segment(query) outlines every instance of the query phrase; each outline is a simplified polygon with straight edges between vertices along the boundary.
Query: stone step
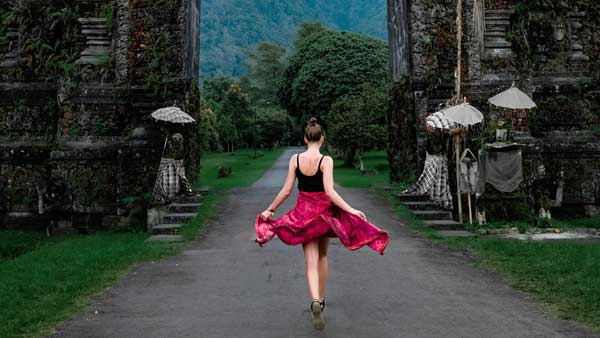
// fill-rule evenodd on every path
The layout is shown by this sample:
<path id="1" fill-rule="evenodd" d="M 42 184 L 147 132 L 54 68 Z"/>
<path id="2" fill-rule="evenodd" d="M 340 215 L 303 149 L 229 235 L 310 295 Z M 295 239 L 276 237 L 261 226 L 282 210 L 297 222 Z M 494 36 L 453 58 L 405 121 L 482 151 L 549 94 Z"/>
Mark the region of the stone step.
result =
<path id="1" fill-rule="evenodd" d="M 200 203 L 202 200 L 202 194 L 200 194 L 196 193 L 195 195 L 187 196 L 181 196 L 177 197 L 175 202 L 178 203 Z"/>
<path id="2" fill-rule="evenodd" d="M 111 40 L 109 39 L 91 39 L 85 43 L 88 45 L 91 46 L 110 46 L 111 44 Z"/>
<path id="3" fill-rule="evenodd" d="M 431 228 L 441 230 L 460 230 L 464 229 L 464 225 L 460 223 L 453 220 L 425 220 L 424 223 L 425 226 Z"/>
<path id="4" fill-rule="evenodd" d="M 184 240 L 183 236 L 179 235 L 153 235 L 146 239 L 146 242 L 179 242 L 184 241 Z"/>
<path id="5" fill-rule="evenodd" d="M 181 224 L 160 224 L 152 226 L 152 231 L 151 231 L 153 235 L 178 235 L 182 226 Z"/>
<path id="6" fill-rule="evenodd" d="M 505 40 L 505 41 L 496 40 L 492 41 L 487 41 L 486 39 L 485 43 L 485 47 L 488 48 L 509 48 L 513 45 L 511 43 Z"/>
<path id="7" fill-rule="evenodd" d="M 452 220 L 452 215 L 449 211 L 443 210 L 415 210 L 411 212 L 417 217 L 415 218 L 417 218 L 421 220 Z"/>
<path id="8" fill-rule="evenodd" d="M 196 215 L 196 213 L 171 213 L 166 215 L 162 217 L 162 222 L 166 224 L 183 224 L 187 223 L 193 219 Z"/>
<path id="9" fill-rule="evenodd" d="M 434 210 L 439 209 L 439 206 L 435 203 L 428 201 L 417 201 L 415 202 L 403 202 L 402 204 L 406 206 L 410 209 L 413 210 Z"/>
<path id="10" fill-rule="evenodd" d="M 79 18 L 78 21 L 83 24 L 95 24 L 106 23 L 108 19 L 104 18 Z"/>
<path id="11" fill-rule="evenodd" d="M 95 35 L 104 36 L 108 35 L 108 33 L 106 29 L 82 29 L 81 33 L 84 35 Z"/>
<path id="12" fill-rule="evenodd" d="M 92 57 L 96 56 L 109 56 L 110 54 L 110 49 L 105 48 L 99 49 L 94 49 L 88 48 L 81 52 L 81 56 L 88 56 Z"/>
<path id="13" fill-rule="evenodd" d="M 401 194 L 396 194 L 395 197 L 398 201 L 405 202 L 428 201 L 429 201 L 429 196 L 427 195 L 413 194 L 409 194 L 399 193 Z"/>
<path id="14" fill-rule="evenodd" d="M 169 212 L 174 213 L 193 213 L 197 211 L 198 209 L 202 204 L 200 203 L 173 203 L 167 206 Z"/>
<path id="15" fill-rule="evenodd" d="M 506 32 L 502 31 L 486 31 L 485 36 L 487 38 L 495 38 L 506 39 Z"/>

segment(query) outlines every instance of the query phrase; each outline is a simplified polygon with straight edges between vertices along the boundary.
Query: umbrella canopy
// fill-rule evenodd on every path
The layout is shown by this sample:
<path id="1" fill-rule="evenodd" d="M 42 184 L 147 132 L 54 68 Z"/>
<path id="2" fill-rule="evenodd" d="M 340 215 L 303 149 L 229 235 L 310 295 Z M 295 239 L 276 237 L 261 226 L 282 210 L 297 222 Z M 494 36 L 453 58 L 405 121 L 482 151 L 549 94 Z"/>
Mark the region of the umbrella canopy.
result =
<path id="1" fill-rule="evenodd" d="M 438 129 L 447 130 L 458 127 L 456 125 L 456 124 L 450 121 L 444 116 L 443 112 L 436 112 L 436 113 L 429 115 L 426 119 L 426 125 L 431 128 Z"/>
<path id="2" fill-rule="evenodd" d="M 484 115 L 477 109 L 468 103 L 465 102 L 461 104 L 450 107 L 443 110 L 442 111 L 447 120 L 458 124 L 466 127 L 475 125 L 480 123 L 484 121 Z"/>
<path id="3" fill-rule="evenodd" d="M 507 108 L 512 109 L 531 109 L 536 107 L 535 102 L 526 94 L 515 86 L 514 82 L 511 87 L 507 90 L 493 97 L 488 100 L 489 103 L 499 107 Z"/>
<path id="4" fill-rule="evenodd" d="M 182 124 L 195 123 L 195 119 L 177 107 L 168 107 L 162 108 L 157 110 L 150 115 L 157 121 L 161 121 L 178 124 Z"/>

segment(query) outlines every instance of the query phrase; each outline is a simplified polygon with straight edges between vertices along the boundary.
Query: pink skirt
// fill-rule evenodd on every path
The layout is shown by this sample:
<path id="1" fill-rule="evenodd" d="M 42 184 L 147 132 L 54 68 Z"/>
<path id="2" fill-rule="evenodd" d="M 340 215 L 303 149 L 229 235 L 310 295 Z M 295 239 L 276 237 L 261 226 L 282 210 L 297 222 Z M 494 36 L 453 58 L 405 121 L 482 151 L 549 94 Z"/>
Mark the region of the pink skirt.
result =
<path id="1" fill-rule="evenodd" d="M 304 192 L 299 192 L 296 206 L 280 218 L 263 220 L 259 213 L 255 223 L 255 230 L 257 235 L 256 242 L 261 245 L 269 241 L 276 235 L 283 242 L 288 245 L 295 245 L 302 244 L 323 236 L 337 237 L 344 246 L 351 250 L 356 250 L 366 245 L 382 255 L 389 242 L 388 234 L 374 225 L 362 219 L 335 206 L 324 192 Z"/>

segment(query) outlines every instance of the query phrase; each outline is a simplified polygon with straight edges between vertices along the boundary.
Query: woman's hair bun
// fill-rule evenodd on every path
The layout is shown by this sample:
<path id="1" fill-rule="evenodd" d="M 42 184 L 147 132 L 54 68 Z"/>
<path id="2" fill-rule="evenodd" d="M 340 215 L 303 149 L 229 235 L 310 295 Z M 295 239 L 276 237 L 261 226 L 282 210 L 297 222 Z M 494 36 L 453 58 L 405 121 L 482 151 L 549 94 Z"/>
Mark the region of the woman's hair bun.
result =
<path id="1" fill-rule="evenodd" d="M 318 121 L 316 117 L 313 117 L 308 120 L 308 124 L 309 126 L 313 126 L 318 124 Z"/>

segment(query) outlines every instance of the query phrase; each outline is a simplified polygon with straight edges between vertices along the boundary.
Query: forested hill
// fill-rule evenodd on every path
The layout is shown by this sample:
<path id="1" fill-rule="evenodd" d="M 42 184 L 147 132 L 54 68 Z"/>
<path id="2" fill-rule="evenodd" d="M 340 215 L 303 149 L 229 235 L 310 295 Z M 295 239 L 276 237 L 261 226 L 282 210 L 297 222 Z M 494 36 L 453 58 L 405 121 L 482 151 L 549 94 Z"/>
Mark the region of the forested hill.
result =
<path id="1" fill-rule="evenodd" d="M 202 77 L 218 74 L 238 76 L 243 73 L 246 56 L 243 49 L 253 48 L 256 43 L 264 40 L 288 46 L 292 45 L 295 32 L 300 22 L 317 20 L 329 27 L 368 34 L 386 40 L 386 0 L 202 0 L 201 43 Z"/>

